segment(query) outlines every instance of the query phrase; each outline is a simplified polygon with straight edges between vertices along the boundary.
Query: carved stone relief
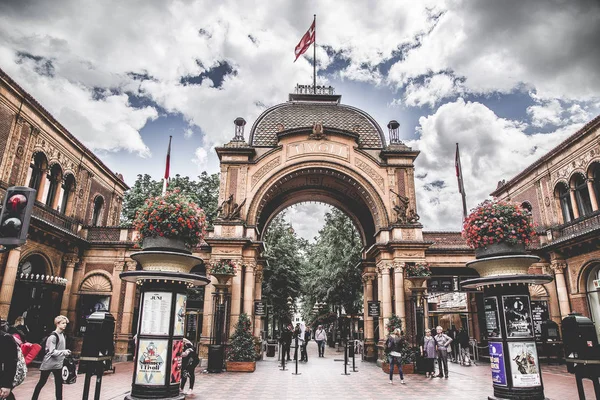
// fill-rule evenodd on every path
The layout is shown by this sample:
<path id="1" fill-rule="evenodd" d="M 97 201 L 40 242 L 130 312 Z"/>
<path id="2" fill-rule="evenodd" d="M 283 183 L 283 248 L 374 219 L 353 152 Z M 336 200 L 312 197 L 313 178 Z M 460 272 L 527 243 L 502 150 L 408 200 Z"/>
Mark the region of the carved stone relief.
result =
<path id="1" fill-rule="evenodd" d="M 270 171 L 281 164 L 281 159 L 282 158 L 278 157 L 274 159 L 269 161 L 253 174 L 252 179 L 252 188 Z"/>
<path id="2" fill-rule="evenodd" d="M 360 169 L 366 173 L 377 185 L 382 191 L 384 188 L 384 179 L 372 168 L 366 163 L 361 160 L 357 158 L 356 160 L 355 158 L 355 165 Z"/>

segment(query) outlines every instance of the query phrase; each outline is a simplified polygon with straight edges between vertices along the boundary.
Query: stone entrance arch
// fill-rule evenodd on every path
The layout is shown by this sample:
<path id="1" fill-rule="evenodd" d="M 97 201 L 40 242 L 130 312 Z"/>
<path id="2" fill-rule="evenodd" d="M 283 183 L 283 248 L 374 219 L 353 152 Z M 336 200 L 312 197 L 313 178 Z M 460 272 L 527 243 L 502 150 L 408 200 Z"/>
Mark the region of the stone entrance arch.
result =
<path id="1" fill-rule="evenodd" d="M 248 143 L 244 137 L 245 120 L 236 118 L 234 139 L 216 150 L 221 164 L 220 200 L 219 214 L 213 231 L 206 240 L 210 247 L 210 260 L 233 259 L 238 269 L 231 286 L 231 314 L 230 327 L 234 326 L 241 312 L 253 315 L 253 300 L 261 298 L 263 235 L 269 222 L 277 213 L 293 204 L 305 201 L 321 201 L 339 208 L 351 217 L 359 230 L 363 241 L 362 259 L 365 307 L 365 342 L 373 358 L 376 331 L 383 332 L 388 318 L 395 313 L 406 322 L 407 309 L 405 303 L 404 267 L 409 263 L 425 261 L 425 251 L 430 244 L 424 241 L 417 211 L 414 182 L 414 161 L 419 154 L 399 141 L 398 123 L 392 120 L 388 126 L 391 142 L 387 144 L 381 127 L 364 111 L 341 104 L 341 96 L 330 94 L 297 94 L 290 94 L 289 101 L 266 110 L 253 125 Z M 379 300 L 381 304 L 381 318 L 374 320 L 367 316 L 366 305 L 369 300 Z M 210 326 L 212 305 L 210 284 L 206 291 L 204 311 L 206 327 Z M 254 317 L 254 335 L 259 336 L 261 329 L 261 317 Z"/>

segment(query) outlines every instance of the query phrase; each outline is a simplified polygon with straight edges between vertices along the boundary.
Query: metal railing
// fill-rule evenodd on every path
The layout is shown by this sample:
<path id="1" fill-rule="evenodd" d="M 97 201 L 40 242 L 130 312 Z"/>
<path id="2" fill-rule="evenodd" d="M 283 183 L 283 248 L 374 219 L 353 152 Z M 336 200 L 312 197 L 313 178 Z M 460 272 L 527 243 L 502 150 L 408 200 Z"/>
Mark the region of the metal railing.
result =
<path id="1" fill-rule="evenodd" d="M 61 228 L 70 232 L 76 234 L 79 226 L 78 222 L 74 219 L 70 218 L 63 214 L 40 202 L 36 201 L 33 210 L 32 215 L 56 227 Z"/>
<path id="2" fill-rule="evenodd" d="M 552 233 L 552 241 L 554 241 L 570 237 L 575 237 L 588 232 L 592 230 L 600 228 L 600 211 L 596 211 L 591 214 L 581 217 L 570 222 L 551 229 Z"/>

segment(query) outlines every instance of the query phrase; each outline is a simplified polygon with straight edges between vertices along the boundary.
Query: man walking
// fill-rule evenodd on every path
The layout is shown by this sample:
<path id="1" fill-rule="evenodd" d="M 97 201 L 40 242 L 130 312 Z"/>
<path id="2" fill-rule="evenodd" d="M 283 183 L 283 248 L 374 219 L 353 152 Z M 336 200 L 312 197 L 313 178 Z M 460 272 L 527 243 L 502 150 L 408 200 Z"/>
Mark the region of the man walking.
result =
<path id="1" fill-rule="evenodd" d="M 291 361 L 290 352 L 291 345 L 293 333 L 293 328 L 290 323 L 287 328 L 283 329 L 281 334 L 280 341 L 282 345 L 282 355 L 281 353 L 282 360 Z"/>
<path id="2" fill-rule="evenodd" d="M 8 327 L 7 321 L 0 319 L 0 399 L 15 400 L 14 394 L 12 393 L 13 383 L 17 368 L 17 358 L 18 356 L 16 343 L 11 335 L 7 333 Z"/>
<path id="3" fill-rule="evenodd" d="M 448 376 L 448 346 L 454 341 L 449 336 L 443 333 L 443 329 L 441 326 L 437 326 L 436 331 L 437 333 L 435 337 L 436 347 L 438 358 L 439 375 L 436 375 L 440 378 L 445 377 L 447 380 Z"/>
<path id="4" fill-rule="evenodd" d="M 71 351 L 66 349 L 66 341 L 64 331 L 70 321 L 64 316 L 60 315 L 55 318 L 54 322 L 56 329 L 50 334 L 46 340 L 45 349 L 45 354 L 40 369 L 41 375 L 33 393 L 32 400 L 37 400 L 41 390 L 46 383 L 51 372 L 54 376 L 56 400 L 62 400 L 62 368 L 65 357 L 71 354 Z"/>
<path id="5" fill-rule="evenodd" d="M 315 332 L 315 340 L 318 346 L 319 357 L 324 357 L 325 344 L 327 339 L 327 334 L 322 325 L 319 325 L 317 330 Z"/>

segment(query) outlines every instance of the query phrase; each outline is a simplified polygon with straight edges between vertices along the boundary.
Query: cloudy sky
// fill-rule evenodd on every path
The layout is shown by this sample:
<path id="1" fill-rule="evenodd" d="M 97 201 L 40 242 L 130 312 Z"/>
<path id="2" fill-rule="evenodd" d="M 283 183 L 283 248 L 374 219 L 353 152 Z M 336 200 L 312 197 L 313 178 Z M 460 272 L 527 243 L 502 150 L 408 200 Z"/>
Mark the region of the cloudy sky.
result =
<path id="1" fill-rule="evenodd" d="M 391 118 L 400 121 L 403 141 L 421 151 L 416 167 L 419 212 L 426 230 L 460 229 L 461 207 L 454 171 L 455 142 L 460 143 L 469 209 L 484 200 L 502 178 L 507 180 L 600 113 L 600 6 L 596 0 L 412 1 L 213 1 L 5 0 L 0 3 L 0 66 L 54 115 L 67 128 L 131 184 L 139 173 L 148 173 L 158 180 L 163 173 L 168 135 L 173 135 L 172 172 L 196 177 L 201 171 L 218 172 L 218 162 L 212 147 L 226 143 L 233 135 L 233 119 L 242 115 L 250 125 L 265 108 L 285 101 L 296 84 L 312 82 L 311 50 L 294 64 L 294 47 L 317 14 L 317 58 L 319 82 L 334 86 L 343 103 L 365 109 L 384 127 Z M 296 207 L 287 214 L 300 234 L 311 238 L 325 208 L 309 205 Z"/>

